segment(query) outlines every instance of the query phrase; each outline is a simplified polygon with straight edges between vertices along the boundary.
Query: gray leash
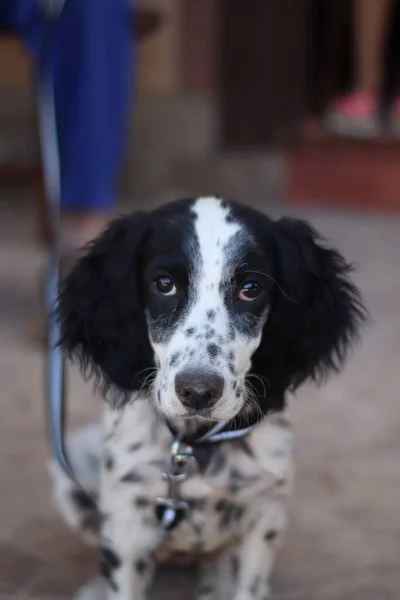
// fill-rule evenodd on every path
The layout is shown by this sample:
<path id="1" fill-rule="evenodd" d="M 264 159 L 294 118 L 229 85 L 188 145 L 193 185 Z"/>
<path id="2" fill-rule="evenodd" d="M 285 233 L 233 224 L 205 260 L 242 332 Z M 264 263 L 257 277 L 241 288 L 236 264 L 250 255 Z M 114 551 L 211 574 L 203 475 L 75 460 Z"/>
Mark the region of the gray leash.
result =
<path id="1" fill-rule="evenodd" d="M 46 68 L 38 86 L 38 114 L 45 194 L 52 233 L 52 247 L 46 272 L 45 283 L 45 299 L 47 315 L 48 331 L 46 392 L 47 404 L 48 428 L 51 452 L 66 475 L 72 480 L 91 498 L 87 491 L 83 489 L 76 477 L 67 454 L 65 446 L 65 360 L 62 349 L 59 345 L 60 335 L 60 325 L 55 311 L 56 307 L 60 280 L 60 256 L 61 192 L 60 155 L 57 128 L 54 92 L 51 69 Z M 63 5 L 63 1 L 48 0 L 45 4 L 49 38 L 50 44 L 54 35 L 53 30 L 56 20 L 60 15 Z"/>

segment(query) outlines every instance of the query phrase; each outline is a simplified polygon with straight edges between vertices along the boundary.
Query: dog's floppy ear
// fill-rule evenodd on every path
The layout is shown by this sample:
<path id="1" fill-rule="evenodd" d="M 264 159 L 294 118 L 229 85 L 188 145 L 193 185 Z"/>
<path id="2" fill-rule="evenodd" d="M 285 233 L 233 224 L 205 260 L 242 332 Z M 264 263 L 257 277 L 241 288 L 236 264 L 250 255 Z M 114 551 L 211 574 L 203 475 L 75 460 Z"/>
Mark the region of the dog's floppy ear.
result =
<path id="1" fill-rule="evenodd" d="M 78 360 L 83 371 L 87 377 L 94 376 L 96 384 L 104 395 L 119 401 L 127 399 L 132 391 L 139 389 L 148 373 L 148 368 L 152 366 L 153 354 L 149 342 L 143 306 L 141 272 L 141 252 L 149 226 L 149 217 L 145 212 L 118 218 L 109 225 L 105 232 L 90 244 L 85 255 L 78 261 L 61 286 L 58 305 L 58 312 L 61 328 L 61 344 L 71 357 Z"/>
<path id="2" fill-rule="evenodd" d="M 357 339 L 359 328 L 366 316 L 359 291 L 348 278 L 352 268 L 337 251 L 325 245 L 314 229 L 305 222 L 294 219 L 283 218 L 274 224 L 275 232 L 274 264 L 276 283 L 271 310 L 264 331 L 260 358 L 266 357 L 270 365 L 271 378 L 280 377 L 285 386 L 295 388 L 306 379 L 319 381 L 330 371 L 338 371 L 343 364 L 353 341 Z"/>

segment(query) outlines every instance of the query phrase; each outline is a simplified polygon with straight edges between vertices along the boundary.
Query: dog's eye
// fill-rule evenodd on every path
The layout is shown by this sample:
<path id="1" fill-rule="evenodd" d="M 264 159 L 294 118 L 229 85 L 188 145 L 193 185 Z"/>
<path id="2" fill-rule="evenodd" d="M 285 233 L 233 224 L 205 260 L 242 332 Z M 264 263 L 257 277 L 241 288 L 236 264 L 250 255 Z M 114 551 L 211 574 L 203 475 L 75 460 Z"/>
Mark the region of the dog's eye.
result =
<path id="1" fill-rule="evenodd" d="M 155 285 L 159 293 L 164 296 L 174 296 L 177 291 L 176 286 L 172 278 L 166 275 L 158 277 L 155 281 Z"/>
<path id="2" fill-rule="evenodd" d="M 238 295 L 238 299 L 245 301 L 251 301 L 256 299 L 260 294 L 262 289 L 260 285 L 253 281 L 249 281 L 244 283 L 241 288 Z"/>

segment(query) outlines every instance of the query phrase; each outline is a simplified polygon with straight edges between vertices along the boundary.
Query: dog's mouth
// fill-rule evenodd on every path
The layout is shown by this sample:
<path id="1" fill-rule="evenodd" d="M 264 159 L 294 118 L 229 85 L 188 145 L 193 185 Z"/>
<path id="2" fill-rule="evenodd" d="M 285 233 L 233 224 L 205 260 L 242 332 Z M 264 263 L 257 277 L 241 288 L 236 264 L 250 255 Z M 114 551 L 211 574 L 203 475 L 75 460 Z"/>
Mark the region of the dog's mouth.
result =
<path id="1" fill-rule="evenodd" d="M 212 414 L 212 411 L 209 409 L 203 408 L 205 409 L 198 409 L 188 408 L 184 418 L 189 419 L 199 418 L 206 421 L 211 421 L 215 422 L 215 419 Z"/>

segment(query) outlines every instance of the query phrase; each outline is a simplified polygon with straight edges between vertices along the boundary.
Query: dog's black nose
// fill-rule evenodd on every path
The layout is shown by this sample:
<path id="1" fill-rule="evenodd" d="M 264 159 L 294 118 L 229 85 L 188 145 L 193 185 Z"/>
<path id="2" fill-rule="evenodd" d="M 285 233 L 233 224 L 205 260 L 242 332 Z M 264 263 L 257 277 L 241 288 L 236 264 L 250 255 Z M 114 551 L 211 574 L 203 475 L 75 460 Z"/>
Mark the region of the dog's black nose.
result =
<path id="1" fill-rule="evenodd" d="M 224 387 L 224 378 L 215 373 L 207 373 L 181 372 L 176 375 L 175 382 L 175 387 L 176 393 L 182 404 L 187 407 L 196 410 L 208 409 L 215 405 L 222 395 Z"/>

